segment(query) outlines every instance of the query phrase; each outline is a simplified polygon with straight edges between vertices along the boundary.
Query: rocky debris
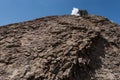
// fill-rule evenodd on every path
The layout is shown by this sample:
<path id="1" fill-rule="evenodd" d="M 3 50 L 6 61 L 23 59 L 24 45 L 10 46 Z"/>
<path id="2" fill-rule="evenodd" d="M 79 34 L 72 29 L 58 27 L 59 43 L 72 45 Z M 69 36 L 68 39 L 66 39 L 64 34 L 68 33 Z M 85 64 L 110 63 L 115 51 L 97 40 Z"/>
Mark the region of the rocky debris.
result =
<path id="1" fill-rule="evenodd" d="M 116 24 L 111 22 L 106 18 L 99 16 L 90 15 L 86 17 L 74 16 L 69 15 L 66 15 L 62 16 L 54 16 L 46 17 L 26 22 L 20 23 L 12 24 L 5 26 L 0 27 L 0 80 L 120 80 L 120 30 L 120 26 Z"/>

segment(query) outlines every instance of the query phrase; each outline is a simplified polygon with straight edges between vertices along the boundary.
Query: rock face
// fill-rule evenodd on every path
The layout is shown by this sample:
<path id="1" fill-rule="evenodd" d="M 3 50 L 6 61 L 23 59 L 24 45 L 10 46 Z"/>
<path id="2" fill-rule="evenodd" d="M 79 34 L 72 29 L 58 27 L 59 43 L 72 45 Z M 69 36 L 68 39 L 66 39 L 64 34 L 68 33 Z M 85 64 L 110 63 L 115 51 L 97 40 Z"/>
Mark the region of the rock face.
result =
<path id="1" fill-rule="evenodd" d="M 120 26 L 116 24 L 111 22 L 106 18 L 99 16 L 90 15 L 86 17 L 74 16 L 69 15 L 66 15 L 62 16 L 56 16 L 46 17 L 26 22 L 7 25 L 7 26 L 0 27 L 0 80 L 120 80 Z"/>

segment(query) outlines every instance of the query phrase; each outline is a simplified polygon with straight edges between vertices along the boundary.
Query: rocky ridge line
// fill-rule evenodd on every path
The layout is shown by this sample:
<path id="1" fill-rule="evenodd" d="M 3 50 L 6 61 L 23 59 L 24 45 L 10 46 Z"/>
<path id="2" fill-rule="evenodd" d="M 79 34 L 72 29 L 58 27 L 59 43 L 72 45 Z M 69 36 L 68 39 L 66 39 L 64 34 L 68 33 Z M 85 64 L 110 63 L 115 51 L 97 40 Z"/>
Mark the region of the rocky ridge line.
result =
<path id="1" fill-rule="evenodd" d="M 86 17 L 77 16 L 65 15 L 63 16 L 51 16 L 38 19 L 21 23 L 12 24 L 1 27 L 0 28 L 0 80 L 119 80 L 120 78 L 120 26 L 116 24 L 111 22 L 106 18 L 99 16 L 90 15 Z"/>

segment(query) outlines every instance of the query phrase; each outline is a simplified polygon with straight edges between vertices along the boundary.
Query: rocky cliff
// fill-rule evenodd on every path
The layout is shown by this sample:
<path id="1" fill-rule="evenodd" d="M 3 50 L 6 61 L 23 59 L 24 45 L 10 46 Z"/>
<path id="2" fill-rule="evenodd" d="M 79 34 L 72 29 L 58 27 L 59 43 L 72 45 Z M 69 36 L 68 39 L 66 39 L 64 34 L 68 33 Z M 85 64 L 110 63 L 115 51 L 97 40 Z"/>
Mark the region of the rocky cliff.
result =
<path id="1" fill-rule="evenodd" d="M 62 16 L 54 16 L 46 17 L 29 21 L 20 23 L 12 24 L 0 27 L 0 80 L 120 80 L 120 26 L 116 24 L 109 21 L 108 19 L 101 16 L 90 15 L 85 17 L 78 16 L 64 15 Z"/>

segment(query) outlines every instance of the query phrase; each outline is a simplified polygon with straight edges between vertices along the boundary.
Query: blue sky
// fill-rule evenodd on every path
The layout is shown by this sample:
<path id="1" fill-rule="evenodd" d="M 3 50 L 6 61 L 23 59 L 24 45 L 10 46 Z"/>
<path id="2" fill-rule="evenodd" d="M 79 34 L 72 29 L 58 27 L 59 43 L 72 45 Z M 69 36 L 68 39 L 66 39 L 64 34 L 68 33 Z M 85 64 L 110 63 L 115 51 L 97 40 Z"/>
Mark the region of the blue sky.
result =
<path id="1" fill-rule="evenodd" d="M 73 7 L 75 7 L 81 9 L 87 9 L 90 14 L 100 15 L 104 16 L 108 18 L 116 23 L 120 24 L 120 0 L 0 0 L 0 26 L 3 25 L 11 24 L 12 23 L 21 22 L 34 19 L 36 18 L 45 17 L 43 16 L 59 15 L 70 14 Z"/>

